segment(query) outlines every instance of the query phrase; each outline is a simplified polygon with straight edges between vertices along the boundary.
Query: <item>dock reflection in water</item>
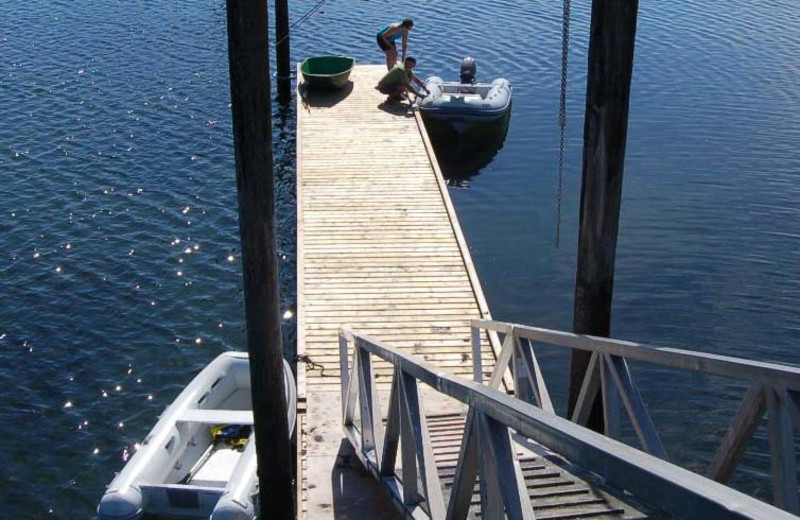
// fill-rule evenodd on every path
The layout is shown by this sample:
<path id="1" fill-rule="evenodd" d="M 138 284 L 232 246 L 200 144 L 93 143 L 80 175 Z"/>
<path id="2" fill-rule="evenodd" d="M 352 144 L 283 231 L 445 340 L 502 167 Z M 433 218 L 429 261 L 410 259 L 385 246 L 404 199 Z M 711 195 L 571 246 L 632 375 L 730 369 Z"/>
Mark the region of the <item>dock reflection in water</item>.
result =
<path id="1" fill-rule="evenodd" d="M 492 122 L 477 123 L 465 127 L 458 123 L 454 124 L 436 121 L 423 117 L 424 122 L 442 172 L 448 186 L 455 187 L 466 187 L 471 178 L 481 173 L 482 169 L 489 165 L 503 146 L 508 132 L 511 110 L 502 117 Z"/>

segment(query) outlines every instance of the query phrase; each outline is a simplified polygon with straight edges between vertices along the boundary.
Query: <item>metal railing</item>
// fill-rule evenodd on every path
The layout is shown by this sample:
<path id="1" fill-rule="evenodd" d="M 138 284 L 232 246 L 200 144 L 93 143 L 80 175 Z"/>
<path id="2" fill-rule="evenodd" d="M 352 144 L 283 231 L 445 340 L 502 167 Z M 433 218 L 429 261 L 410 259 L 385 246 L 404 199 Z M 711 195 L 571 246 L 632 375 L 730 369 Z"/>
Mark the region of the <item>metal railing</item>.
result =
<path id="1" fill-rule="evenodd" d="M 430 364 L 350 330 L 340 329 L 340 351 L 343 425 L 345 433 L 362 462 L 410 518 L 464 519 L 469 511 L 476 479 L 480 475 L 480 506 L 483 518 L 534 519 L 534 515 L 516 454 L 514 437 L 529 439 L 565 457 L 572 463 L 600 475 L 609 485 L 633 494 L 638 501 L 678 517 L 711 519 L 730 518 L 789 519 L 793 516 L 713 481 L 575 424 L 554 414 L 532 349 L 529 356 L 521 351 L 521 339 L 535 336 L 577 348 L 586 348 L 597 340 L 591 338 L 567 337 L 544 331 L 479 320 L 472 323 L 477 328 L 492 328 L 506 335 L 504 348 L 492 381 L 498 387 L 505 366 L 513 359 L 528 359 L 526 374 L 535 379 L 531 391 L 540 398 L 544 409 L 482 384 L 453 376 Z M 468 407 L 453 485 L 446 504 L 440 483 L 418 383 L 422 383 Z M 385 425 L 383 420 L 373 368 L 374 356 L 394 366 Z M 645 350 L 631 344 L 616 343 L 614 348 L 604 343 L 594 348 L 608 372 L 615 370 L 631 402 L 631 388 L 627 385 L 618 360 L 606 361 L 605 355 L 618 357 L 625 352 L 616 348 Z M 662 348 L 660 356 L 669 355 L 685 361 L 666 362 L 672 366 L 706 367 L 707 363 L 676 350 L 667 355 Z M 399 450 L 402 469 L 396 468 Z"/>
<path id="2" fill-rule="evenodd" d="M 486 320 L 472 320 L 473 352 L 480 347 L 480 332 L 485 330 L 504 335 L 501 352 L 489 383 L 490 387 L 497 389 L 504 374 L 510 370 L 514 383 L 514 395 L 549 412 L 554 412 L 545 381 L 538 364 L 533 346 L 535 342 L 592 352 L 592 356 L 570 421 L 586 426 L 596 395 L 601 392 L 606 436 L 618 438 L 624 409 L 645 452 L 666 460 L 668 456 L 657 430 L 629 369 L 626 359 L 746 381 L 750 385 L 707 471 L 708 477 L 724 484 L 730 479 L 741 456 L 763 417 L 767 411 L 774 502 L 779 507 L 796 514 L 800 512 L 797 477 L 794 430 L 800 431 L 800 368 L 686 350 L 648 345 Z M 481 380 L 480 357 L 474 371 L 476 382 Z"/>

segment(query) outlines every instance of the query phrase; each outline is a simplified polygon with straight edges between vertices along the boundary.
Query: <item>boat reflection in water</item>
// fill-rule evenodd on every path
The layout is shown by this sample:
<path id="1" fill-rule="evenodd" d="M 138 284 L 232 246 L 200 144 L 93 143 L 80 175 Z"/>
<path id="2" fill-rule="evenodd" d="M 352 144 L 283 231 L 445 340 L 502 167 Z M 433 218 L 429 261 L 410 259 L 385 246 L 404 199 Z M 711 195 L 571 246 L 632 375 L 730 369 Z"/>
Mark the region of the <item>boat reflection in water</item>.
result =
<path id="1" fill-rule="evenodd" d="M 423 115 L 423 119 L 443 175 L 448 185 L 456 187 L 465 187 L 469 179 L 479 174 L 481 170 L 491 162 L 503 146 L 508 130 L 510 118 L 510 109 L 502 118 L 489 122 L 475 124 L 465 128 L 460 126 L 456 127 L 444 121 L 431 120 Z"/>

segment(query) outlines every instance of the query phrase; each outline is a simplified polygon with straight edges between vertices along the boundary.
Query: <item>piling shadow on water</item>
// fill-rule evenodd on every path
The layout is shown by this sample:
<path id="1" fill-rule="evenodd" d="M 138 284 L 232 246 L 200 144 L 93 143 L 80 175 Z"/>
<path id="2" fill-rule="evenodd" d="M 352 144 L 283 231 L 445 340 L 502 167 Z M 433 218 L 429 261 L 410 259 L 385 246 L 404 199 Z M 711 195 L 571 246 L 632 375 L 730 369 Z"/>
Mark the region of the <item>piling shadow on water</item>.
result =
<path id="1" fill-rule="evenodd" d="M 353 84 L 350 80 L 342 89 L 310 89 L 303 83 L 297 88 L 304 104 L 314 107 L 330 108 L 347 98 L 352 92 L 353 88 Z"/>

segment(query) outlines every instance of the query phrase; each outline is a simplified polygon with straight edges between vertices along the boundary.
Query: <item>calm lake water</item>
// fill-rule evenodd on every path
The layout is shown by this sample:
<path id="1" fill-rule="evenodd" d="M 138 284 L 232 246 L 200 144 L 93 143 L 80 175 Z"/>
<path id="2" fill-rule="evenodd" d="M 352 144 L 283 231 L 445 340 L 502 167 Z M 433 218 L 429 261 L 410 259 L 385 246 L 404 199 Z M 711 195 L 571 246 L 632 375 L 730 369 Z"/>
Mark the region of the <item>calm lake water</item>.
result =
<path id="1" fill-rule="evenodd" d="M 4 518 L 91 518 L 102 491 L 162 410 L 196 371 L 222 350 L 243 348 L 240 258 L 231 138 L 224 3 L 219 0 L 169 1 L 5 0 L 0 25 L 0 352 L 0 514 Z M 716 2 L 642 0 L 640 10 L 612 325 L 615 337 L 796 364 L 800 358 L 800 5 L 788 0 L 765 3 L 731 0 Z M 419 60 L 419 74 L 454 78 L 463 55 L 476 57 L 480 79 L 508 78 L 515 88 L 513 114 L 505 145 L 492 163 L 451 191 L 495 318 L 554 328 L 571 328 L 590 1 L 573 2 L 561 248 L 555 248 L 561 7 L 557 2 L 456 2 L 330 0 L 293 35 L 293 59 L 316 53 L 347 53 L 364 62 L 381 62 L 373 35 L 382 23 L 408 15 L 416 19 L 410 50 Z M 732 382 L 633 366 L 673 460 L 699 471 L 711 456 L 744 388 Z M 294 112 L 274 105 L 284 308 L 294 308 Z M 769 496 L 765 433 L 760 430 L 737 476 L 736 485 L 760 496 Z M 564 402 L 564 352 L 542 351 L 553 394 Z M 291 19 L 298 20 L 316 1 L 291 1 Z M 291 350 L 293 321 L 288 319 L 286 339 Z"/>

